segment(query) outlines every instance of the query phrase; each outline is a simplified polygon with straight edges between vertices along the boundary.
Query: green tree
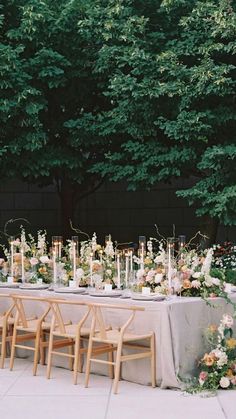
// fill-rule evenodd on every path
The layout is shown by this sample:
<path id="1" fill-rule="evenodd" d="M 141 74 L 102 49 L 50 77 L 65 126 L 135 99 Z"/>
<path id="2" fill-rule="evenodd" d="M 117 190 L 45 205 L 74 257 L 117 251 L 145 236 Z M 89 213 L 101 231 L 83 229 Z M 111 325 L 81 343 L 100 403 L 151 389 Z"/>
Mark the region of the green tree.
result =
<path id="1" fill-rule="evenodd" d="M 129 9 L 133 8 L 125 26 L 119 24 L 127 13 L 127 2 L 119 1 L 119 11 L 113 12 L 113 18 L 108 35 L 104 34 L 104 44 L 100 51 L 97 63 L 97 72 L 110 69 L 109 86 L 106 94 L 112 102 L 113 108 L 102 113 L 97 121 L 98 130 L 105 138 L 115 134 L 119 140 L 116 144 L 116 151 L 108 151 L 106 155 L 107 163 L 97 163 L 94 169 L 116 181 L 125 178 L 129 184 L 129 189 L 134 190 L 140 186 L 150 188 L 159 181 L 170 181 L 175 178 L 195 176 L 195 185 L 191 188 L 177 193 L 198 206 L 197 215 L 209 215 L 216 228 L 218 220 L 225 224 L 236 224 L 236 192 L 235 181 L 236 175 L 235 162 L 236 156 L 235 133 L 235 37 L 236 25 L 235 4 L 230 0 L 218 0 L 200 1 L 178 0 L 150 1 L 129 1 Z M 215 228 L 211 236 L 214 241 Z"/>
<path id="2" fill-rule="evenodd" d="M 94 74 L 94 65 L 99 47 L 97 40 L 90 35 L 90 39 L 79 30 L 79 21 L 83 20 L 84 10 L 90 1 L 18 0 L 6 0 L 1 3 L 0 62 L 0 145 L 3 153 L 0 157 L 0 178 L 18 177 L 29 182 L 43 185 L 53 183 L 57 185 L 61 203 L 63 230 L 64 235 L 68 236 L 70 232 L 69 219 L 73 219 L 74 208 L 80 199 L 97 188 L 103 180 L 100 175 L 88 171 L 94 164 L 102 159 L 107 146 L 106 142 L 91 131 L 90 114 L 96 115 L 99 109 L 108 109 L 109 100 L 102 94 L 104 81 L 101 75 Z"/>

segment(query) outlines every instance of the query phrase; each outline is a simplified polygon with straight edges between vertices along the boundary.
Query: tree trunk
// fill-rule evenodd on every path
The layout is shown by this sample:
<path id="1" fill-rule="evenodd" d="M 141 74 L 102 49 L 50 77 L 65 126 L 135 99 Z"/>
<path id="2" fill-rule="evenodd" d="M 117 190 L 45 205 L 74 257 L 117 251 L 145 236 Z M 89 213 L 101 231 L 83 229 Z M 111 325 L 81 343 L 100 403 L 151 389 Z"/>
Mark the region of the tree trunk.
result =
<path id="1" fill-rule="evenodd" d="M 202 224 L 200 227 L 200 229 L 201 233 L 207 236 L 207 238 L 206 240 L 202 240 L 201 245 L 202 248 L 207 248 L 211 247 L 214 243 L 216 243 L 218 229 L 219 223 L 219 219 L 217 218 L 212 218 L 208 216 L 205 216 L 201 218 L 202 220 Z"/>

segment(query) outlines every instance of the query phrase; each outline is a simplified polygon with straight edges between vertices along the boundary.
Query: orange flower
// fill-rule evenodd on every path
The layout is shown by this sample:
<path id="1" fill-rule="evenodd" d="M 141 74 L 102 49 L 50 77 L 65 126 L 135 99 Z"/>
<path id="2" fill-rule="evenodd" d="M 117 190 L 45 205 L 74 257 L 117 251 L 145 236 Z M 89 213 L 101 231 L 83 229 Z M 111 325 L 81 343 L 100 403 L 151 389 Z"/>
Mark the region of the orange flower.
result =
<path id="1" fill-rule="evenodd" d="M 204 364 L 205 362 L 205 365 L 209 367 L 213 365 L 216 359 L 214 355 L 215 354 L 208 354 L 206 353 L 203 358 L 202 361 Z"/>
<path id="2" fill-rule="evenodd" d="M 212 324 L 213 325 L 211 325 L 208 327 L 208 331 L 213 334 L 214 333 L 216 332 L 218 328 L 217 325 Z"/>
<path id="3" fill-rule="evenodd" d="M 227 377 L 232 378 L 233 377 L 233 373 L 231 369 L 228 369 L 226 373 Z"/>
<path id="4" fill-rule="evenodd" d="M 236 339 L 234 338 L 230 338 L 226 340 L 226 344 L 229 349 L 234 349 L 236 346 Z"/>
<path id="5" fill-rule="evenodd" d="M 188 289 L 191 288 L 191 282 L 190 281 L 186 279 L 186 280 L 183 281 L 183 287 L 184 289 Z"/>
<path id="6" fill-rule="evenodd" d="M 40 273 L 47 273 L 47 268 L 45 267 L 40 267 L 39 270 Z"/>

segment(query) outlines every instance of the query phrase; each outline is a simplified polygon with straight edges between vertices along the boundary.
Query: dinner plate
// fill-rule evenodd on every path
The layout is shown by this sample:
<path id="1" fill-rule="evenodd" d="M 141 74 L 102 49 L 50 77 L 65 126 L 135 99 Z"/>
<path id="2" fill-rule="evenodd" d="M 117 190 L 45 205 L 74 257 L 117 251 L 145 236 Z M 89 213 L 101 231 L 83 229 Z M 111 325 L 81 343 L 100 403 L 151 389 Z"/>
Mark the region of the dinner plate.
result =
<path id="1" fill-rule="evenodd" d="M 131 299 L 135 300 L 144 301 L 161 301 L 165 300 L 166 297 L 163 295 L 152 294 L 148 295 L 143 294 L 139 293 L 135 293 L 131 295 Z"/>
<path id="2" fill-rule="evenodd" d="M 47 284 L 23 284 L 18 288 L 26 290 L 41 290 L 46 289 L 50 286 Z"/>
<path id="3" fill-rule="evenodd" d="M 59 287 L 54 289 L 54 292 L 59 293 L 68 293 L 72 294 L 70 293 L 77 294 L 83 294 L 87 289 L 88 288 L 78 287 Z"/>
<path id="4" fill-rule="evenodd" d="M 20 285 L 20 283 L 12 283 L 4 282 L 0 282 L 0 288 L 18 288 Z"/>
<path id="5" fill-rule="evenodd" d="M 89 294 L 90 296 L 97 297 L 119 297 L 123 294 L 122 293 L 121 291 L 106 291 L 108 292 L 104 291 L 90 291 Z"/>

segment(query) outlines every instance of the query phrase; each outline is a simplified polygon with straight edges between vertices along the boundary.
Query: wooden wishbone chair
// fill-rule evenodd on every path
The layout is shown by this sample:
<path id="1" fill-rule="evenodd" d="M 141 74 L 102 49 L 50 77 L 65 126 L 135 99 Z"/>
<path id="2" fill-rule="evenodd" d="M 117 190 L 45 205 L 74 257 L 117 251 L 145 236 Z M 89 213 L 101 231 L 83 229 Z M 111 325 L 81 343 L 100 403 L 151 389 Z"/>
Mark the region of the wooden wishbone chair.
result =
<path id="1" fill-rule="evenodd" d="M 14 317 L 13 315 L 15 307 L 15 302 L 13 301 L 12 300 L 10 295 L 6 294 L 0 294 L 0 298 L 3 298 L 4 300 L 8 299 L 8 306 L 7 310 L 1 313 L 0 316 L 0 329 L 1 339 L 0 344 L 1 348 L 0 367 L 2 369 L 4 368 L 5 356 L 6 358 L 7 344 L 11 342 L 14 322 Z"/>
<path id="2" fill-rule="evenodd" d="M 36 375 L 37 371 L 37 367 L 39 358 L 39 352 L 42 359 L 42 363 L 44 363 L 44 349 L 48 344 L 45 339 L 45 332 L 49 333 L 50 329 L 50 322 L 46 322 L 46 318 L 51 309 L 51 307 L 47 299 L 38 297 L 22 295 L 12 295 L 11 296 L 13 299 L 15 305 L 16 311 L 13 334 L 12 339 L 11 351 L 10 364 L 10 370 L 13 369 L 15 353 L 15 349 L 18 348 L 29 350 L 34 352 L 33 375 Z M 45 304 L 46 308 L 40 316 L 39 318 L 35 317 L 31 319 L 27 319 L 25 309 L 25 304 L 28 302 L 32 302 Z M 20 342 L 24 342 L 27 341 L 34 341 L 34 346 L 28 346 L 18 343 Z"/>
<path id="3" fill-rule="evenodd" d="M 144 307 L 136 306 L 101 304 L 93 304 L 92 309 L 93 316 L 88 348 L 85 381 L 85 387 L 88 387 L 90 372 L 91 362 L 109 364 L 115 367 L 115 375 L 113 387 L 113 392 L 116 394 L 118 390 L 118 385 L 120 374 L 121 363 L 127 361 L 146 358 L 150 358 L 151 364 L 151 379 L 152 387 L 156 387 L 156 370 L 155 337 L 154 332 L 150 332 L 142 334 L 135 334 L 131 333 L 127 330 L 134 318 L 137 311 L 145 311 Z M 103 317 L 104 312 L 106 309 L 119 310 L 127 310 L 131 312 L 127 321 L 119 328 L 115 328 L 107 329 Z M 93 344 L 107 344 L 108 351 L 116 351 L 116 360 L 113 362 L 95 358 L 96 352 L 93 352 Z M 123 355 L 123 347 L 136 350 L 135 352 L 127 355 Z M 137 342 L 147 340 L 149 345 L 145 346 Z"/>
<path id="4" fill-rule="evenodd" d="M 90 332 L 90 328 L 85 326 L 85 323 L 89 316 L 92 308 L 84 302 L 72 301 L 66 300 L 50 299 L 50 304 L 52 311 L 52 318 L 49 342 L 48 354 L 47 377 L 49 380 L 51 373 L 52 359 L 53 355 L 68 357 L 72 360 L 74 381 L 74 384 L 77 384 L 78 369 L 82 373 L 82 356 L 88 350 L 83 347 L 83 341 L 88 340 Z M 75 323 L 70 322 L 69 324 L 63 320 L 62 310 L 62 306 L 68 306 L 81 308 L 82 305 L 86 310 L 78 316 L 79 320 Z M 74 353 L 71 351 L 67 353 L 56 350 L 68 346 L 74 346 Z"/>

